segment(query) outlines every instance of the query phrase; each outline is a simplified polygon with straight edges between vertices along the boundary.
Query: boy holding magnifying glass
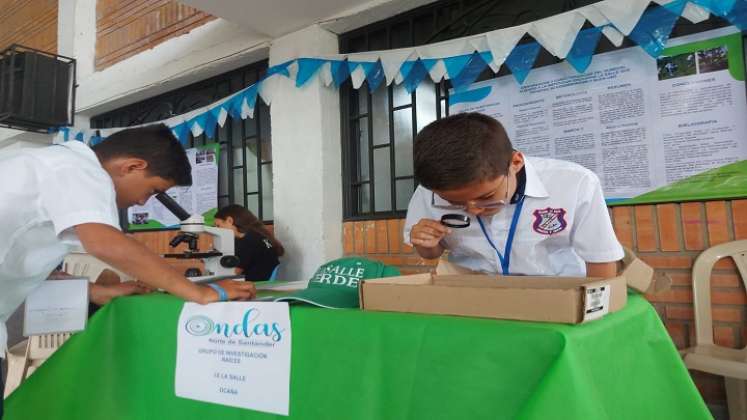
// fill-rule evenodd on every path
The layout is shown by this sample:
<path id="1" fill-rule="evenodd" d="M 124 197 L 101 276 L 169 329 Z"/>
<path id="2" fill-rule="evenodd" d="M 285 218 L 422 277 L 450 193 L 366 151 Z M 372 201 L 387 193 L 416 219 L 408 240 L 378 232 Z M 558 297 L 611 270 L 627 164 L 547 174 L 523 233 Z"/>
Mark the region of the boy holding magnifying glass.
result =
<path id="1" fill-rule="evenodd" d="M 500 274 L 608 277 L 616 275 L 617 262 L 625 254 L 613 230 L 599 180 L 593 172 L 575 163 L 553 159 L 529 158 L 514 150 L 504 128 L 497 120 L 479 113 L 464 113 L 447 117 L 429 124 L 417 136 L 414 143 L 414 169 L 419 185 L 409 203 L 404 236 L 422 258 L 439 258 L 448 248 L 450 261 L 475 271 Z"/>

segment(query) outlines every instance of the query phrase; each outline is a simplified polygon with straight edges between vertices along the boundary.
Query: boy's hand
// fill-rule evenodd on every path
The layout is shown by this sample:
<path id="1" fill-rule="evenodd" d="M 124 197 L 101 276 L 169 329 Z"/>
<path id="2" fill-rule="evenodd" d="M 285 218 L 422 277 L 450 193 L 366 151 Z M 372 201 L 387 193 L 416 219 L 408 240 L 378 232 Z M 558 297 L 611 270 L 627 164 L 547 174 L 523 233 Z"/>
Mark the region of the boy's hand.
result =
<path id="1" fill-rule="evenodd" d="M 414 246 L 430 249 L 432 249 L 440 247 L 440 242 L 445 236 L 451 232 L 451 229 L 443 225 L 438 221 L 430 219 L 421 219 L 418 223 L 413 226 L 410 232 L 410 241 Z"/>
<path id="2" fill-rule="evenodd" d="M 229 300 L 233 301 L 235 300 L 244 301 L 253 299 L 256 295 L 256 289 L 253 282 L 246 281 L 224 280 L 221 280 L 214 283 L 221 287 L 226 291 Z M 215 298 L 210 301 L 216 302 L 219 301 L 218 293 L 211 289 L 210 290 Z"/>
<path id="3" fill-rule="evenodd" d="M 451 229 L 443 225 L 438 221 L 430 219 L 421 219 L 418 223 L 414 225 L 410 232 L 410 242 L 414 247 L 418 254 L 423 258 L 430 259 L 439 258 L 443 253 L 445 249 L 440 242 L 445 236 L 451 232 Z"/>

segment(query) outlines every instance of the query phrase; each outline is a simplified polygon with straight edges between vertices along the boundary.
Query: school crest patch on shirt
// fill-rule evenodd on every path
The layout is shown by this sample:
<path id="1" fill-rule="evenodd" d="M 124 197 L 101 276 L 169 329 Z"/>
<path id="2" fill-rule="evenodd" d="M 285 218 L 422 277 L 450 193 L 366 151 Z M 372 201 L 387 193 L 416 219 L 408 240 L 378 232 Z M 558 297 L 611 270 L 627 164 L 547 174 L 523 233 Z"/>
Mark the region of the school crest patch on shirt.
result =
<path id="1" fill-rule="evenodd" d="M 564 218 L 566 211 L 561 208 L 549 208 L 538 209 L 533 212 L 535 219 L 533 225 L 533 229 L 538 233 L 546 235 L 552 235 L 561 232 L 567 227 L 567 223 Z"/>

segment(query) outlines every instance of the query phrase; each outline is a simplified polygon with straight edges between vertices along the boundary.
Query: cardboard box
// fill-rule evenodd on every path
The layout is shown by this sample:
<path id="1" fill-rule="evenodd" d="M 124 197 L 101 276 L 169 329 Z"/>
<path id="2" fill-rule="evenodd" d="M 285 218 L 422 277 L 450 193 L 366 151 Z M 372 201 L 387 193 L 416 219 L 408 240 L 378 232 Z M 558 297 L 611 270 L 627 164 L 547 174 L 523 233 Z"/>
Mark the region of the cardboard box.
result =
<path id="1" fill-rule="evenodd" d="M 361 281 L 360 291 L 360 309 L 369 310 L 423 313 L 565 323 L 574 324 L 600 318 L 608 313 L 622 309 L 627 302 L 627 286 L 643 292 L 664 289 L 663 285 L 652 285 L 653 270 L 627 250 L 620 275 L 612 278 L 601 279 L 537 276 L 509 276 L 477 274 L 442 260 L 435 273 L 413 275 Z"/>

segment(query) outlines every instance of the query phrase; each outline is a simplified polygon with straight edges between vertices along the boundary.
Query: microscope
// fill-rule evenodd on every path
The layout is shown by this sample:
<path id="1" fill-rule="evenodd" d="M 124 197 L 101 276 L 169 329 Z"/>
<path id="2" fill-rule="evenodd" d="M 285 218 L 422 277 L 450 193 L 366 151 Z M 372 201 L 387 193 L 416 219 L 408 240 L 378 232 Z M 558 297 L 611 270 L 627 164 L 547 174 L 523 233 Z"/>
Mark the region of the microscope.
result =
<path id="1" fill-rule="evenodd" d="M 208 282 L 225 278 L 231 278 L 236 277 L 234 269 L 239 264 L 239 260 L 234 254 L 234 233 L 230 230 L 205 225 L 203 216 L 197 215 L 191 215 L 172 198 L 165 193 L 160 193 L 155 196 L 160 202 L 180 220 L 180 233 L 170 241 L 170 247 L 175 247 L 186 241 L 188 248 L 184 253 L 163 254 L 164 258 L 190 259 L 199 258 L 203 260 L 206 272 L 204 276 L 198 268 L 189 268 L 184 275 L 194 282 Z M 200 252 L 198 248 L 198 236 L 203 233 L 207 233 L 213 237 L 213 249 L 205 252 Z"/>

